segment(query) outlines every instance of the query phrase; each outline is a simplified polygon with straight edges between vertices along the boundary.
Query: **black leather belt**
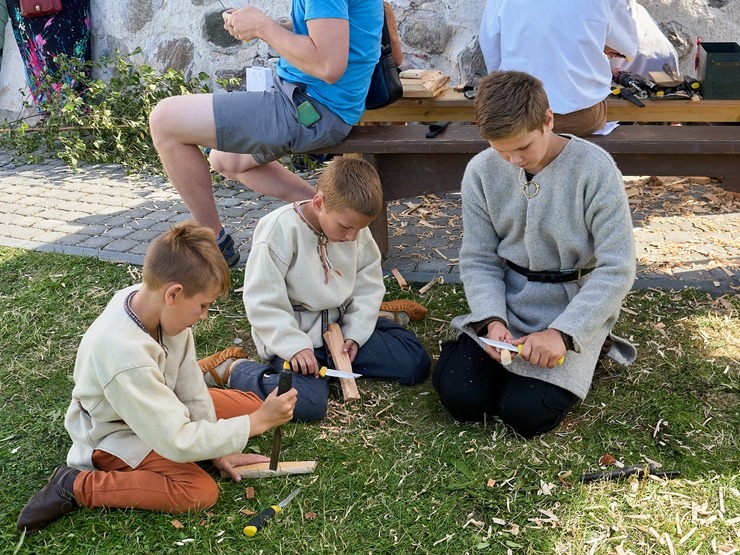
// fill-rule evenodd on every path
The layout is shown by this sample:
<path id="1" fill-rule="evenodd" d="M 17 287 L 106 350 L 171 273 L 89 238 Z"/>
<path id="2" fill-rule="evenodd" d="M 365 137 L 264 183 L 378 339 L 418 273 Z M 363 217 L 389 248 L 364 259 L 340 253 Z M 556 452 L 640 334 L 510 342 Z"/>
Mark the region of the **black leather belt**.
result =
<path id="1" fill-rule="evenodd" d="M 594 270 L 594 268 L 590 268 L 572 269 L 560 271 L 532 271 L 517 265 L 507 260 L 508 267 L 520 274 L 526 277 L 530 281 L 550 283 L 560 283 L 574 281 L 578 280 Z"/>

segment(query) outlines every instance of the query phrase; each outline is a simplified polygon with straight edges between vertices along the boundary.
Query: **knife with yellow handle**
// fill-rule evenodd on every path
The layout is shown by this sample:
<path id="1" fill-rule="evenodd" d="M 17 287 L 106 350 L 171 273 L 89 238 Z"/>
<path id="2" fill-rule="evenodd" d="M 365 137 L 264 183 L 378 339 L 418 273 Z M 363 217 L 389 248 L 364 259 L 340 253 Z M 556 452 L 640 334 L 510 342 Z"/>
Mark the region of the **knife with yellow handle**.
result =
<path id="1" fill-rule="evenodd" d="M 343 371 L 334 369 L 330 369 L 325 366 L 322 366 L 317 374 L 321 377 L 334 377 L 342 379 L 354 379 L 362 377 L 362 374 L 350 372 Z M 284 361 L 283 366 L 283 370 L 290 370 L 291 368 L 289 361 Z"/>
<path id="2" fill-rule="evenodd" d="M 523 345 L 514 345 L 510 343 L 489 339 L 485 337 L 479 337 L 480 340 L 487 344 L 501 349 L 505 349 L 516 353 L 521 354 L 522 349 Z M 557 361 L 556 365 L 562 365 L 565 359 L 565 355 Z"/>
<path id="3" fill-rule="evenodd" d="M 251 537 L 257 534 L 258 530 L 272 517 L 282 511 L 288 503 L 302 491 L 302 488 L 298 488 L 294 490 L 285 498 L 276 505 L 273 505 L 254 516 L 243 530 L 243 533 L 247 536 Z"/>

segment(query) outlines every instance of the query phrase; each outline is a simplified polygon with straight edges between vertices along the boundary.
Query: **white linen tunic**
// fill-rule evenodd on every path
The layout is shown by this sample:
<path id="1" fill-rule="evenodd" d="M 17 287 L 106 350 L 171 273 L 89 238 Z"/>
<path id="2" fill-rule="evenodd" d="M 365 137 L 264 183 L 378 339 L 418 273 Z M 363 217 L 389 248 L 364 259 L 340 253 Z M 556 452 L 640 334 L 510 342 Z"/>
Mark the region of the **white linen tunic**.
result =
<path id="1" fill-rule="evenodd" d="M 336 271 L 329 271 L 329 282 L 325 283 L 325 271 L 317 250 L 318 238 L 300 218 L 291 205 L 286 205 L 263 217 L 256 226 L 252 246 L 245 270 L 243 298 L 254 341 L 260 356 L 268 360 L 277 356 L 288 361 L 300 350 L 317 348 L 323 345 L 321 312 L 328 309 L 328 323 L 338 322 L 339 316 L 338 307 L 343 304 L 346 310 L 342 320 L 341 327 L 345 339 L 353 339 L 361 348 L 375 330 L 379 309 L 385 290 L 383 282 L 380 252 L 368 228 L 360 229 L 354 242 L 329 242 L 326 246 L 328 259 Z M 306 310 L 298 312 L 292 308 L 301 305 Z"/>
<path id="2" fill-rule="evenodd" d="M 94 470 L 91 458 L 94 449 L 103 450 L 121 459 L 135 469 L 152 450 L 175 462 L 191 462 L 209 459 L 242 451 L 249 440 L 250 422 L 248 415 L 216 421 L 215 409 L 196 358 L 192 332 L 190 328 L 175 336 L 163 336 L 162 341 L 168 352 L 133 321 L 124 308 L 124 299 L 141 285 L 135 285 L 116 293 L 105 309 L 84 334 L 78 350 L 75 364 L 72 397 L 65 419 L 65 426 L 73 442 L 67 457 L 67 465 L 80 469 Z"/>

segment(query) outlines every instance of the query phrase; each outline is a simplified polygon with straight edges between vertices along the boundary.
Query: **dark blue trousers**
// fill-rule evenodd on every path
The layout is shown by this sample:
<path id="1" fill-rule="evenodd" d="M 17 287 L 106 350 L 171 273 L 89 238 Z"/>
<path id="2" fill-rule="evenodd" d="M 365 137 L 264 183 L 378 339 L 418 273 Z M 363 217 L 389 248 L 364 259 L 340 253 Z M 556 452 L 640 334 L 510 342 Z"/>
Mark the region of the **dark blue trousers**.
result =
<path id="1" fill-rule="evenodd" d="M 404 385 L 414 385 L 424 380 L 428 374 L 431 362 L 426 351 L 414 333 L 389 319 L 379 318 L 375 330 L 369 339 L 359 350 L 353 364 L 353 371 L 369 378 L 380 378 L 395 381 Z M 244 361 L 234 366 L 229 382 L 230 388 L 254 392 L 263 399 L 277 387 L 284 360 L 277 357 L 268 363 Z M 329 384 L 328 379 L 294 373 L 292 384 L 298 392 L 298 398 L 294 413 L 294 420 L 306 422 L 319 420 L 325 416 L 328 404 Z M 334 367 L 325 346 L 314 350 L 319 365 Z"/>

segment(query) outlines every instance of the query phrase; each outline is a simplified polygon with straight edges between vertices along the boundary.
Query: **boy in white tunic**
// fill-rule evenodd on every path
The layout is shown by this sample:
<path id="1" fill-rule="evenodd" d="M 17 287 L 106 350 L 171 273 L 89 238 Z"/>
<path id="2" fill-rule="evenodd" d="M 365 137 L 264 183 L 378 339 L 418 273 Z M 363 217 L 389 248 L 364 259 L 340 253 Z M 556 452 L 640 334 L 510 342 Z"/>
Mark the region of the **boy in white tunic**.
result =
<path id="1" fill-rule="evenodd" d="M 249 438 L 291 420 L 297 393 L 293 389 L 278 397 L 273 392 L 264 402 L 253 393 L 207 388 L 197 362 L 191 325 L 207 318 L 209 305 L 229 290 L 230 273 L 211 230 L 185 221 L 154 240 L 148 249 L 143 266 L 143 283 L 119 291 L 83 336 L 77 354 L 71 403 L 66 413 L 65 426 L 73 442 L 66 464 L 56 469 L 48 483 L 23 509 L 17 523 L 18 532 L 34 533 L 75 508 L 131 508 L 169 512 L 183 512 L 207 509 L 217 501 L 219 489 L 214 479 L 194 461 L 211 460 L 216 469 L 229 473 L 236 482 L 241 478 L 233 467 L 268 460 L 263 456 L 242 453 Z"/>
<path id="2" fill-rule="evenodd" d="M 345 338 L 344 348 L 353 364 L 353 370 L 367 377 L 390 379 L 406 385 L 419 383 L 426 377 L 431 363 L 426 351 L 413 332 L 388 319 L 377 317 L 385 291 L 379 250 L 367 227 L 383 207 L 382 189 L 377 173 L 370 163 L 360 159 L 336 158 L 318 179 L 317 192 L 312 199 L 284 206 L 262 218 L 255 229 L 251 251 L 246 265 L 243 298 L 257 352 L 267 363 L 240 360 L 229 366 L 223 384 L 233 388 L 265 394 L 276 387 L 283 361 L 289 361 L 294 371 L 293 386 L 298 390 L 298 400 L 294 413 L 295 420 L 308 421 L 321 419 L 327 411 L 328 381 L 317 374 L 322 364 L 332 368 L 322 337 L 330 323 L 338 322 Z"/>
<path id="3" fill-rule="evenodd" d="M 635 256 L 631 217 L 621 175 L 611 157 L 599 147 L 577 137 L 553 133 L 554 118 L 541 82 L 525 72 L 495 72 L 482 80 L 476 92 L 475 113 L 481 134 L 492 146 L 470 161 L 462 181 L 463 239 L 460 255 L 460 272 L 471 314 L 455 318 L 451 324 L 461 332 L 458 339 L 444 346 L 432 379 L 443 404 L 458 421 L 480 421 L 487 415 L 495 415 L 525 438 L 544 433 L 556 427 L 573 405 L 587 394 L 602 347 L 610 346 L 609 356 L 626 364 L 635 358 L 634 347 L 610 333 L 635 276 Z M 502 366 L 500 349 L 481 343 L 480 336 L 521 346 L 521 353 L 507 366 Z"/>

